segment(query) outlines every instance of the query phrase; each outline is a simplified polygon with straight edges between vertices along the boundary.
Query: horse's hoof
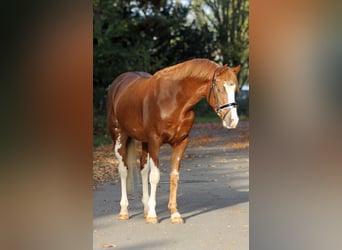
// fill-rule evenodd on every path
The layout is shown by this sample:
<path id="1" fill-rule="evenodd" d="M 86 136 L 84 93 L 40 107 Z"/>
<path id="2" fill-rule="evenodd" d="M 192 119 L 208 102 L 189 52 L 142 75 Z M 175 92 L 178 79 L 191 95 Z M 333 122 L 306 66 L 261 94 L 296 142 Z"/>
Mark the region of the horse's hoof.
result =
<path id="1" fill-rule="evenodd" d="M 119 214 L 117 218 L 120 220 L 128 220 L 129 219 L 129 215 L 127 214 Z"/>
<path id="2" fill-rule="evenodd" d="M 174 224 L 183 224 L 184 222 L 182 218 L 183 217 L 171 217 L 171 223 Z"/>
<path id="3" fill-rule="evenodd" d="M 154 224 L 158 223 L 158 218 L 156 217 L 146 217 L 146 223 L 149 224 Z"/>
<path id="4" fill-rule="evenodd" d="M 146 218 L 148 214 L 148 212 L 144 212 L 144 218 Z"/>

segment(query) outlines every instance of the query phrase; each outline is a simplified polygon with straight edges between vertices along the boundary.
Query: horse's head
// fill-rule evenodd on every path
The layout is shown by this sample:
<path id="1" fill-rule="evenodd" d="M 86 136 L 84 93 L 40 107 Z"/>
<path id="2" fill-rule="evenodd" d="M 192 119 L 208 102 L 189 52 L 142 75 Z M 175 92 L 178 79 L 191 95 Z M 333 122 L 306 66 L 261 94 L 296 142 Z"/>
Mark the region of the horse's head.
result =
<path id="1" fill-rule="evenodd" d="M 238 90 L 238 83 L 236 74 L 240 71 L 240 66 L 235 67 L 231 68 L 226 65 L 217 68 L 214 72 L 210 88 L 207 98 L 208 102 L 222 120 L 223 126 L 229 129 L 235 128 L 237 126 L 239 119 L 237 112 L 237 105 L 235 102 L 235 94 Z"/>

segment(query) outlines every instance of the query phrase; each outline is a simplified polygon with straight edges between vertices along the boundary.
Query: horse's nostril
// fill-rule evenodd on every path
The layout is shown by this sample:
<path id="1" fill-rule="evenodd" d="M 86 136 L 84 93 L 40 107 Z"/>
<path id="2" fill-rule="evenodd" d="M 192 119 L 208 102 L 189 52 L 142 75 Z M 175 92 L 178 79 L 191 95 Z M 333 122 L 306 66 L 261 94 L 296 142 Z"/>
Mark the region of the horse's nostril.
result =
<path id="1" fill-rule="evenodd" d="M 233 117 L 230 119 L 230 123 L 233 128 L 235 128 L 237 125 L 239 121 L 239 118 L 237 117 Z"/>

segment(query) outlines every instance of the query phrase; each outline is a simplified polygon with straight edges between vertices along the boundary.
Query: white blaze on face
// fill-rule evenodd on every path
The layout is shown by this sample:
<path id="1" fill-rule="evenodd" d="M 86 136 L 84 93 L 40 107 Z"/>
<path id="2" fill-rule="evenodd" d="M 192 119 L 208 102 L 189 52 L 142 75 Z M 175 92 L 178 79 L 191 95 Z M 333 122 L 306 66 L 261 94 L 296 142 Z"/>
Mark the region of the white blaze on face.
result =
<path id="1" fill-rule="evenodd" d="M 236 107 L 232 107 L 231 109 L 230 107 L 230 113 L 227 117 L 228 120 L 229 118 L 229 122 L 227 125 L 227 121 L 223 121 L 225 127 L 232 128 L 236 127 L 237 124 L 239 120 Z M 226 90 L 227 94 L 227 99 L 229 103 L 234 103 L 235 101 L 235 96 L 236 84 L 232 82 L 230 83 L 224 82 L 224 86 Z"/>

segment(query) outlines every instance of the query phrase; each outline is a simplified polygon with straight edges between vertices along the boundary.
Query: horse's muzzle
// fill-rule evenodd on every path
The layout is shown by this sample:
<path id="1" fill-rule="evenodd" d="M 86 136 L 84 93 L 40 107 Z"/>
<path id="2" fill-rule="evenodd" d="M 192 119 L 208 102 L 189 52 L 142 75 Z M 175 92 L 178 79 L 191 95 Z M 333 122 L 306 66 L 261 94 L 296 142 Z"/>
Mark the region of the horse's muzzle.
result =
<path id="1" fill-rule="evenodd" d="M 237 114 L 237 109 L 235 108 L 233 108 L 228 111 L 230 112 L 226 114 L 222 122 L 223 126 L 228 129 L 234 129 L 238 125 L 239 119 L 238 115 Z"/>

